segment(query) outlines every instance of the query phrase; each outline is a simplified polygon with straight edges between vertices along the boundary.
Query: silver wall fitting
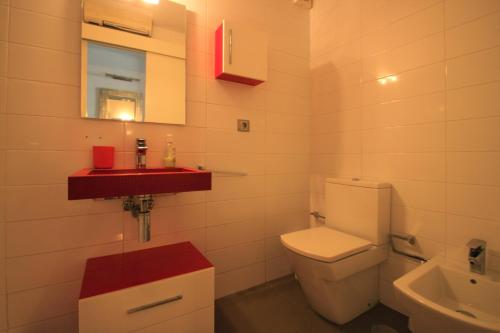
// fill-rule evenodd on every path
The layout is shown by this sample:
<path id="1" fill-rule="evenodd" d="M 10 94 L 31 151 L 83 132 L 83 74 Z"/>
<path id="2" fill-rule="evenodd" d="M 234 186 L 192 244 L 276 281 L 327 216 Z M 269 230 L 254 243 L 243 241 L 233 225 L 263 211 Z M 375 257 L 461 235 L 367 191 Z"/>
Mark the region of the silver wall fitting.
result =
<path id="1" fill-rule="evenodd" d="M 130 196 L 124 200 L 123 205 L 124 211 L 130 211 L 135 218 L 137 219 L 138 223 L 138 238 L 139 242 L 145 242 L 150 241 L 151 237 L 151 224 L 150 213 L 154 205 L 154 200 L 152 194 L 146 195 Z"/>
<path id="2" fill-rule="evenodd" d="M 141 242 L 147 242 L 151 240 L 151 225 L 150 212 L 146 212 L 148 213 L 142 213 L 137 217 L 138 221 L 138 240 Z"/>
<path id="3" fill-rule="evenodd" d="M 309 214 L 317 219 L 326 219 L 326 217 L 322 215 L 317 211 L 314 211 Z"/>
<path id="4" fill-rule="evenodd" d="M 236 176 L 247 176 L 248 174 L 246 172 L 242 171 L 221 170 L 215 170 L 211 169 L 211 170 L 206 169 L 203 165 L 198 165 L 197 168 L 199 170 L 205 171 L 209 171 L 215 174 L 229 175 Z"/>
<path id="5" fill-rule="evenodd" d="M 249 132 L 250 130 L 250 120 L 244 119 L 238 119 L 237 122 L 237 130 L 241 132 Z"/>
<path id="6" fill-rule="evenodd" d="M 397 234 L 391 233 L 390 236 L 391 238 L 395 238 L 406 241 L 407 242 L 411 245 L 413 245 L 416 243 L 416 239 L 414 235 L 406 234 Z"/>
<path id="7" fill-rule="evenodd" d="M 390 233 L 392 234 L 389 234 L 391 246 L 393 252 L 401 255 L 418 261 L 421 263 L 427 262 L 429 260 L 428 259 L 422 256 L 415 254 L 410 253 L 403 251 L 400 250 L 396 247 L 394 239 L 397 239 L 405 241 L 410 245 L 412 246 L 416 244 L 416 238 L 414 235 L 408 234 L 396 234 Z"/>
<path id="8" fill-rule="evenodd" d="M 485 274 L 486 268 L 486 241 L 477 239 L 473 239 L 468 243 L 469 249 L 468 258 L 470 270 L 472 272 L 480 274 Z"/>

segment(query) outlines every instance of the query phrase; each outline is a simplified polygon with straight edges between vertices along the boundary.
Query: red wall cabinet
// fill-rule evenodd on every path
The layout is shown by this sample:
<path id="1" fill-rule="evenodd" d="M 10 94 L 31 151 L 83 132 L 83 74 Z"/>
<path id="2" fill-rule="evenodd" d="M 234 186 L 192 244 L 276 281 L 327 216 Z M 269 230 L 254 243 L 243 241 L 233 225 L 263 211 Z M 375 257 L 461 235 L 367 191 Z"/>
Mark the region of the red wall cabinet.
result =
<path id="1" fill-rule="evenodd" d="M 255 86 L 267 80 L 268 39 L 265 33 L 253 28 L 238 24 L 230 23 L 224 20 L 215 33 L 215 77 L 219 79 L 251 85 Z"/>

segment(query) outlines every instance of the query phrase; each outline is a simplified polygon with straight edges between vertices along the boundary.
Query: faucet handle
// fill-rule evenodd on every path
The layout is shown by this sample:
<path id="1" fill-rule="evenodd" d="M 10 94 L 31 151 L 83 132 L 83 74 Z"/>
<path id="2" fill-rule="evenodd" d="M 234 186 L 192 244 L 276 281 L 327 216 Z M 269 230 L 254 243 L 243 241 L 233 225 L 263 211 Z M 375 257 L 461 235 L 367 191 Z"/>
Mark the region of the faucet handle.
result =
<path id="1" fill-rule="evenodd" d="M 472 239 L 466 244 L 471 248 L 476 248 L 481 247 L 486 248 L 486 246 L 487 242 L 483 240 L 477 239 Z"/>
<path id="2" fill-rule="evenodd" d="M 137 149 L 142 150 L 146 149 L 148 148 L 146 144 L 146 139 L 142 138 L 137 138 L 136 141 L 136 145 Z"/>
<path id="3" fill-rule="evenodd" d="M 482 253 L 486 248 L 486 241 L 477 239 L 473 239 L 469 241 L 467 245 L 469 246 L 469 256 L 474 257 L 476 257 Z"/>

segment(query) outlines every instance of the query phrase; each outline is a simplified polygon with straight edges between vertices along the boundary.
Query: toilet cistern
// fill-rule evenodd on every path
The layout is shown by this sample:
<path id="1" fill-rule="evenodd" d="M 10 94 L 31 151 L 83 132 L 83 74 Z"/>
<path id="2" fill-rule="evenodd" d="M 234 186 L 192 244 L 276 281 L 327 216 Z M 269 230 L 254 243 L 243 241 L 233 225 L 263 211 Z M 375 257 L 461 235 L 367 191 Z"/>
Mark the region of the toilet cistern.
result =
<path id="1" fill-rule="evenodd" d="M 468 243 L 469 249 L 468 259 L 471 272 L 481 274 L 485 274 L 486 266 L 486 241 L 477 239 L 473 239 Z"/>

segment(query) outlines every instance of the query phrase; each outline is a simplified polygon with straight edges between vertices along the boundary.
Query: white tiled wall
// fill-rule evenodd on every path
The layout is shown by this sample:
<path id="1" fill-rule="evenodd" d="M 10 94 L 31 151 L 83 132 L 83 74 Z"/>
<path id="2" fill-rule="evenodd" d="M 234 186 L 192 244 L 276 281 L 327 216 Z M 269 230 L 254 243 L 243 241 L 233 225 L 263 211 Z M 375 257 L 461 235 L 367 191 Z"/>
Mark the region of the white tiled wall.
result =
<path id="1" fill-rule="evenodd" d="M 35 332 L 76 332 L 77 297 L 86 258 L 186 240 L 190 240 L 212 260 L 216 267 L 216 292 L 219 297 L 289 273 L 289 267 L 278 240 L 279 233 L 306 227 L 308 222 L 310 105 L 308 12 L 294 6 L 287 0 L 272 1 L 180 0 L 188 8 L 187 126 L 174 126 L 81 120 L 79 108 L 80 56 L 80 0 L 0 0 L 0 245 L 0 329 L 18 333 Z M 122 212 L 120 201 L 67 200 L 66 176 L 79 169 L 91 165 L 91 146 L 96 145 L 113 145 L 117 149 L 117 166 L 133 167 L 135 137 L 146 137 L 149 148 L 148 166 L 160 166 L 168 132 L 172 133 L 177 147 L 179 165 L 193 167 L 203 163 L 207 168 L 246 171 L 247 177 L 213 177 L 213 191 L 186 193 L 158 198 L 152 214 L 153 240 L 146 244 L 137 243 L 137 223 L 129 214 Z M 223 18 L 255 25 L 269 33 L 271 44 L 269 52 L 269 81 L 258 88 L 213 80 L 213 32 Z M 250 119 L 252 131 L 247 133 L 236 132 L 237 118 Z"/>
<path id="2" fill-rule="evenodd" d="M 500 1 L 494 0 L 316 0 L 310 18 L 312 89 L 311 167 L 312 171 L 311 207 L 323 211 L 323 178 L 329 176 L 373 178 L 391 182 L 393 186 L 392 209 L 392 231 L 414 233 L 419 241 L 416 250 L 429 257 L 439 254 L 464 263 L 466 259 L 466 243 L 473 237 L 485 239 L 489 245 L 489 267 L 498 266 L 500 245 L 500 175 Z M 415 265 L 393 254 L 381 269 L 381 293 L 383 302 L 400 310 L 393 296 L 392 281 Z"/>
<path id="3" fill-rule="evenodd" d="M 0 332 L 76 332 L 76 304 L 85 258 L 189 239 L 217 265 L 216 292 L 219 297 L 289 273 L 287 260 L 278 238 L 279 233 L 307 227 L 309 206 L 324 212 L 323 181 L 326 176 L 355 176 L 390 181 L 394 186 L 392 210 L 392 231 L 416 233 L 419 251 L 428 257 L 441 253 L 454 260 L 464 261 L 466 240 L 475 236 L 489 241 L 491 268 L 500 249 L 500 179 L 497 172 L 500 166 L 500 45 L 500 1 L 489 0 L 317 0 L 311 13 L 292 5 L 290 0 L 267 1 L 177 0 L 188 7 L 187 127 L 83 120 L 79 119 L 79 40 L 80 0 L 0 0 L 0 241 L 6 246 L 0 246 Z M 153 214 L 153 239 L 148 245 L 136 242 L 136 223 L 117 201 L 66 201 L 66 178 L 72 171 L 91 165 L 90 150 L 93 145 L 113 145 L 117 149 L 117 166 L 132 167 L 135 137 L 145 137 L 150 147 L 149 166 L 159 166 L 169 132 L 175 136 L 179 165 L 247 171 L 247 177 L 214 177 L 213 190 L 158 197 Z M 246 22 L 270 33 L 269 81 L 256 88 L 213 80 L 213 31 L 223 18 Z M 397 308 L 390 282 L 415 265 L 393 254 L 381 270 L 382 302 Z M 237 118 L 251 119 L 252 133 L 240 133 L 234 130 Z"/>
<path id="4" fill-rule="evenodd" d="M 8 33 L 9 11 L 8 2 L 4 0 L 0 2 L 0 331 L 2 332 L 7 329 L 7 304 L 5 248 L 5 205 L 4 201 L 5 195 L 5 187 L 6 181 L 5 174 L 6 154 L 5 150 L 6 146 L 6 105 L 7 63 L 7 49 Z"/>

